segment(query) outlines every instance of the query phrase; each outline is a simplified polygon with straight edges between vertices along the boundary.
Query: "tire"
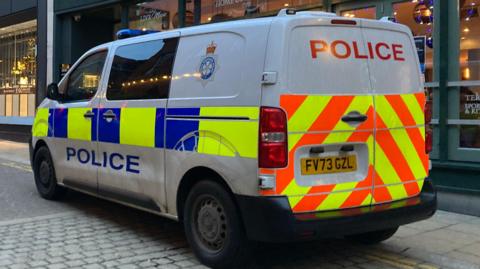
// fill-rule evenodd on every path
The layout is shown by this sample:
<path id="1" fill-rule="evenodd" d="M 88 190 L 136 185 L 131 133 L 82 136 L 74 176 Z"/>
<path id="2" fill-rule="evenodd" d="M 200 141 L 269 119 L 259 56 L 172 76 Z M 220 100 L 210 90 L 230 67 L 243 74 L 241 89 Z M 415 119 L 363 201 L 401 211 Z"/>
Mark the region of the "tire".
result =
<path id="1" fill-rule="evenodd" d="M 198 259 L 204 264 L 213 268 L 233 268 L 244 267 L 247 263 L 251 254 L 249 243 L 246 237 L 240 215 L 232 197 L 222 186 L 212 181 L 204 180 L 193 186 L 187 197 L 184 209 L 184 217 L 183 221 L 186 235 L 188 241 Z"/>
<path id="2" fill-rule="evenodd" d="M 346 237 L 348 239 L 355 242 L 363 244 L 370 245 L 377 244 L 390 238 L 395 234 L 399 227 L 398 226 L 393 228 L 382 230 L 374 231 L 366 233 L 350 235 Z"/>
<path id="3" fill-rule="evenodd" d="M 37 190 L 41 197 L 48 200 L 57 200 L 63 197 L 66 191 L 64 187 L 58 185 L 56 180 L 55 171 L 52 159 L 49 150 L 46 146 L 41 146 L 37 151 L 33 159 L 33 169 L 35 182 Z"/>

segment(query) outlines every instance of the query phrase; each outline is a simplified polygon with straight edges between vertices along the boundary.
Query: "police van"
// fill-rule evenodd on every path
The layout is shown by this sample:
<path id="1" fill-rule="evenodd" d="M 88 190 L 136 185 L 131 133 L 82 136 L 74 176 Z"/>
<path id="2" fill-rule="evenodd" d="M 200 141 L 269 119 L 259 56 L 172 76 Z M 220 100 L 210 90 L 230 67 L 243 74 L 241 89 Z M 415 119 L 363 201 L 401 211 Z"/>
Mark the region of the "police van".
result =
<path id="1" fill-rule="evenodd" d="M 430 166 L 428 154 L 431 149 L 431 107 L 427 101 L 411 31 L 405 26 L 385 20 L 346 18 L 323 12 L 297 12 L 287 9 L 279 12 L 278 16 L 197 26 L 122 39 L 95 47 L 81 57 L 58 84 L 49 84 L 47 97 L 38 108 L 32 131 L 31 160 L 38 192 L 46 199 L 58 199 L 69 188 L 180 221 L 184 226 L 187 239 L 200 261 L 212 267 L 240 266 L 250 253 L 250 241 L 286 242 L 336 236 L 344 236 L 357 242 L 374 243 L 389 239 L 401 225 L 425 219 L 433 215 L 436 209 L 436 193 L 428 177 Z"/>

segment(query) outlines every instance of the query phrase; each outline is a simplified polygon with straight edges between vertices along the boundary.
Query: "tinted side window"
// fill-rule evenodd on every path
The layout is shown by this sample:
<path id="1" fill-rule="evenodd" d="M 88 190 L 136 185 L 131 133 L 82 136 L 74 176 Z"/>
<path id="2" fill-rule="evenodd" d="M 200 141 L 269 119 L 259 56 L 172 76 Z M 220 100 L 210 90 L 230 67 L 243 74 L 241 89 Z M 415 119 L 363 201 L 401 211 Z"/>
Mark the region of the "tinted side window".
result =
<path id="1" fill-rule="evenodd" d="M 107 51 L 103 51 L 91 55 L 86 58 L 71 72 L 69 76 L 64 101 L 71 101 L 90 100 L 95 94 L 98 88 L 101 78 L 102 72 L 107 54 Z"/>
<path id="2" fill-rule="evenodd" d="M 178 42 L 178 38 L 171 38 L 173 39 L 158 40 L 123 46 L 118 48 L 115 54 L 110 74 L 107 92 L 107 99 L 112 100 L 152 99 L 168 98 L 172 70 Z"/>

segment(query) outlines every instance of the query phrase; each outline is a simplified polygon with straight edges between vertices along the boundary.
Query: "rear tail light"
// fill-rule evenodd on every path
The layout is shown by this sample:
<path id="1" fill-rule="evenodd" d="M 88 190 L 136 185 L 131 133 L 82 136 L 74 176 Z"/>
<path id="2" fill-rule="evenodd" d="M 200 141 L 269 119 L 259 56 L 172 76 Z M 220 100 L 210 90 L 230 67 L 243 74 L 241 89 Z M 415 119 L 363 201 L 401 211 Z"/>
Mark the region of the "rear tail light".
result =
<path id="1" fill-rule="evenodd" d="M 425 133 L 425 150 L 427 154 L 431 152 L 432 150 L 432 143 L 433 145 L 432 138 L 432 130 L 430 126 L 426 126 Z"/>
<path id="2" fill-rule="evenodd" d="M 287 166 L 288 161 L 287 136 L 287 121 L 285 112 L 281 108 L 267 107 L 261 107 L 260 116 L 259 145 L 259 168 L 281 168 Z"/>
<path id="3" fill-rule="evenodd" d="M 432 136 L 433 131 L 431 126 L 432 114 L 432 102 L 429 96 L 428 91 L 426 94 L 426 101 L 424 110 L 425 120 L 425 150 L 427 154 L 431 152 L 432 150 L 433 139 Z"/>
<path id="4" fill-rule="evenodd" d="M 432 119 L 432 102 L 429 100 L 426 101 L 424 112 L 425 114 L 425 124 L 430 124 Z"/>

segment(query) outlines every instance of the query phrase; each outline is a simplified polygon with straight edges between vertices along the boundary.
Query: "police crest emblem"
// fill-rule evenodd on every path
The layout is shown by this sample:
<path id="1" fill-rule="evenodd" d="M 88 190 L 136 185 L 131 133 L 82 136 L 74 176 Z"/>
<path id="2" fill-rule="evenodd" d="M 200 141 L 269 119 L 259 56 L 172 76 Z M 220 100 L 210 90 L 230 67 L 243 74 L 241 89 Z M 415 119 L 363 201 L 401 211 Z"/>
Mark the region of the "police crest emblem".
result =
<path id="1" fill-rule="evenodd" d="M 201 58 L 200 64 L 198 68 L 199 77 L 202 81 L 203 82 L 212 81 L 214 78 L 215 71 L 219 68 L 217 59 L 217 55 L 215 55 L 215 51 L 217 47 L 217 43 L 216 45 L 213 41 L 207 46 L 206 50 L 206 54 L 203 56 Z"/>

